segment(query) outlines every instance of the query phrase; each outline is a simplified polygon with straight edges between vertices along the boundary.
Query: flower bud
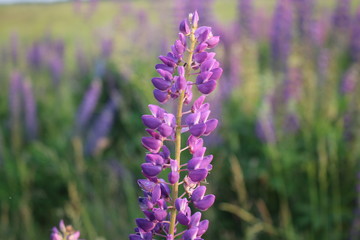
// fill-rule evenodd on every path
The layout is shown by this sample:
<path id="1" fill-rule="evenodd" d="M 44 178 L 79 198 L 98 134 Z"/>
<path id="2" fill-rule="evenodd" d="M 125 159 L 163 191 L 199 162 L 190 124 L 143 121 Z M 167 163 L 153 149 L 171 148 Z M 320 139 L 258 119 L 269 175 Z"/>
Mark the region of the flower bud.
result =
<path id="1" fill-rule="evenodd" d="M 189 35 L 190 33 L 190 29 L 188 23 L 186 19 L 184 19 L 180 24 L 179 28 L 180 32 L 184 34 L 185 35 Z"/>
<path id="2" fill-rule="evenodd" d="M 152 230 L 155 226 L 155 224 L 150 221 L 146 219 L 141 218 L 137 218 L 139 219 L 136 219 L 136 223 L 138 227 L 142 229 L 143 231 L 148 232 Z"/>

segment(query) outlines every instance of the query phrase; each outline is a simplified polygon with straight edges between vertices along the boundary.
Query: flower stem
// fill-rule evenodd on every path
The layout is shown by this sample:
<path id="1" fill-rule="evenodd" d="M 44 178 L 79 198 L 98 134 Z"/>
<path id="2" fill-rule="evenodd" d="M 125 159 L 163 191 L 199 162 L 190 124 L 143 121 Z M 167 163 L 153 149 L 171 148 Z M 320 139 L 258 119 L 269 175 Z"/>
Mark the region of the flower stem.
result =
<path id="1" fill-rule="evenodd" d="M 185 90 L 182 90 L 179 97 L 178 102 L 176 118 L 176 122 L 175 143 L 175 159 L 180 167 L 181 164 L 180 156 L 181 154 L 181 129 L 183 110 L 183 106 L 185 95 Z M 175 202 L 178 197 L 179 190 L 179 181 L 172 185 L 172 206 L 175 207 L 171 209 L 170 222 L 170 227 L 169 234 L 175 238 L 176 217 L 177 213 L 175 206 Z M 187 60 L 186 58 L 185 78 L 188 79 L 191 74 L 191 66 L 196 40 L 194 35 L 195 29 L 193 26 L 189 38 L 189 43 L 190 47 L 188 51 Z"/>

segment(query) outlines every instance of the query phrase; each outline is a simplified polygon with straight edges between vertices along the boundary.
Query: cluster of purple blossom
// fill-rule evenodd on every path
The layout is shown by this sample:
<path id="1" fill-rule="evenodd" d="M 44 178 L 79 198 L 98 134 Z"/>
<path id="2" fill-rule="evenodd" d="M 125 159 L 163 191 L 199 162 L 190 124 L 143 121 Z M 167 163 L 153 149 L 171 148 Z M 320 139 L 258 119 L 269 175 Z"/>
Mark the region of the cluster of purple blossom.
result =
<path id="1" fill-rule="evenodd" d="M 140 207 L 146 217 L 136 219 L 136 233 L 129 236 L 129 240 L 152 240 L 154 235 L 163 237 L 169 240 L 179 239 L 190 240 L 200 240 L 210 224 L 208 220 L 201 220 L 201 212 L 192 213 L 188 203 L 193 203 L 195 208 L 204 211 L 213 205 L 215 198 L 213 194 L 206 195 L 206 187 L 202 185 L 212 167 L 211 163 L 213 159 L 213 155 L 205 155 L 206 149 L 203 145 L 202 136 L 208 136 L 218 125 L 218 119 L 208 119 L 210 114 L 210 104 L 204 103 L 205 95 L 209 94 L 215 90 L 218 80 L 222 74 L 222 70 L 215 58 L 215 53 L 205 51 L 215 47 L 219 41 L 219 36 L 213 36 L 211 28 L 206 26 L 198 27 L 199 15 L 196 11 L 180 23 L 180 30 L 179 37 L 171 47 L 171 51 L 165 56 L 160 56 L 161 63 L 155 66 L 161 77 L 153 78 L 152 82 L 155 87 L 154 96 L 160 103 L 164 103 L 171 99 L 178 99 L 177 115 L 175 115 L 156 105 L 149 105 L 151 115 L 143 115 L 142 120 L 150 137 L 142 137 L 142 144 L 149 152 L 145 158 L 146 162 L 141 165 L 142 172 L 146 179 L 137 180 L 139 185 L 143 191 L 144 196 L 139 198 Z M 183 104 L 190 104 L 193 96 L 192 89 L 194 84 L 202 95 L 194 101 L 190 110 L 183 112 Z M 181 152 L 188 149 L 192 157 L 187 163 L 181 164 L 180 159 Z M 163 143 L 166 141 L 175 142 L 175 159 L 171 158 L 170 149 Z M 181 135 L 185 132 L 190 132 L 185 149 L 181 149 Z M 164 169 L 170 169 L 168 176 L 168 182 L 158 176 Z M 177 224 L 185 225 L 186 231 L 177 233 Z M 183 185 L 184 193 L 179 196 L 179 185 Z M 186 176 L 180 181 L 180 172 L 187 172 Z M 190 76 L 197 76 L 195 81 L 190 81 Z M 184 123 L 181 117 L 187 113 Z"/>
<path id="2" fill-rule="evenodd" d="M 78 240 L 80 236 L 80 232 L 79 231 L 75 231 L 71 225 L 65 226 L 64 222 L 62 219 L 59 224 L 59 230 L 57 227 L 53 227 L 51 235 L 51 240 Z"/>
<path id="3" fill-rule="evenodd" d="M 19 134 L 18 129 L 21 125 L 20 123 L 23 118 L 24 120 L 24 131 L 28 140 L 32 140 L 35 139 L 38 133 L 37 108 L 33 90 L 31 84 L 29 80 L 24 78 L 19 72 L 14 72 L 11 76 L 9 90 L 9 97 L 10 121 L 11 127 L 13 134 Z"/>

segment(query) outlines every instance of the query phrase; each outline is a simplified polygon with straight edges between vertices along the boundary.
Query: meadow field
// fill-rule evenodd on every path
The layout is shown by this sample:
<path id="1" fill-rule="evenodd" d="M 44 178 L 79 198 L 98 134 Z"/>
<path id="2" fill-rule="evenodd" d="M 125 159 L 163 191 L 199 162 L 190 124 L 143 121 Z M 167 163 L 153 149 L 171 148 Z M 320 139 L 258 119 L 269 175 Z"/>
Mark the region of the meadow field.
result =
<path id="1" fill-rule="evenodd" d="M 81 232 L 81 239 L 94 240 L 127 239 L 136 226 L 134 219 L 143 216 L 137 199 L 142 193 L 136 181 L 142 177 L 140 164 L 144 161 L 145 153 L 140 140 L 145 133 L 141 116 L 148 113 L 148 104 L 155 104 L 151 79 L 157 76 L 155 65 L 160 62 L 158 56 L 166 54 L 177 37 L 180 22 L 188 13 L 198 10 L 201 24 L 211 26 L 213 33 L 220 36 L 220 42 L 216 49 L 216 56 L 224 71 L 214 95 L 208 97 L 212 110 L 211 114 L 219 120 L 218 129 L 204 139 L 209 152 L 214 155 L 213 170 L 206 180 L 208 191 L 216 195 L 215 205 L 202 215 L 210 221 L 209 231 L 201 238 L 211 240 L 356 240 L 360 238 L 360 0 L 161 0 L 107 1 L 91 0 L 44 4 L 0 5 L 0 240 L 49 239 L 53 226 L 57 226 L 61 219 Z"/>

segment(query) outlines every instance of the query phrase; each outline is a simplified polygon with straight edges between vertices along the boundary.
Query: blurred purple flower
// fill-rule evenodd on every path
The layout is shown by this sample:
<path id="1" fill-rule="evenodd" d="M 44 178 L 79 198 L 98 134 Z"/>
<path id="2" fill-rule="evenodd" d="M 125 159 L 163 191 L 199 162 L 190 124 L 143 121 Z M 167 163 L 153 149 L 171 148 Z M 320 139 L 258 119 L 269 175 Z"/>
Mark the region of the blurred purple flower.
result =
<path id="1" fill-rule="evenodd" d="M 256 9 L 256 13 L 254 15 L 254 21 L 255 23 L 259 23 L 260 22 L 262 24 L 254 24 L 254 34 L 258 40 L 267 41 L 268 41 L 269 33 L 269 29 L 271 29 L 271 19 L 267 11 L 260 9 Z"/>
<path id="2" fill-rule="evenodd" d="M 355 90 L 358 79 L 359 75 L 358 77 L 356 66 L 353 66 L 347 70 L 344 75 L 341 82 L 341 93 L 346 95 L 351 93 Z"/>
<path id="3" fill-rule="evenodd" d="M 253 0 L 239 0 L 238 3 L 238 9 L 240 29 L 240 34 L 245 35 L 250 38 L 253 38 L 255 33 L 254 28 L 254 19 L 254 11 Z"/>
<path id="4" fill-rule="evenodd" d="M 63 59 L 58 56 L 54 55 L 51 59 L 49 63 L 49 67 L 53 82 L 56 86 L 58 85 L 60 81 L 64 71 L 64 66 Z"/>
<path id="5" fill-rule="evenodd" d="M 111 55 L 113 51 L 113 39 L 109 38 L 103 38 L 101 41 L 101 53 L 102 57 L 106 59 L 110 58 Z"/>
<path id="6" fill-rule="evenodd" d="M 80 231 L 75 231 L 71 225 L 65 225 L 63 220 L 61 220 L 59 224 L 59 228 L 55 227 L 52 228 L 52 232 L 50 237 L 51 239 L 52 240 L 78 240 L 80 236 Z"/>
<path id="7" fill-rule="evenodd" d="M 293 113 L 286 114 L 284 120 L 283 125 L 283 129 L 286 134 L 290 133 L 291 134 L 297 132 L 298 128 L 299 130 L 300 124 L 299 119 L 297 114 L 295 112 Z"/>
<path id="8" fill-rule="evenodd" d="M 292 28 L 293 16 L 291 6 L 289 0 L 278 0 L 277 6 L 276 6 L 273 18 L 271 36 L 271 51 L 275 69 L 280 70 L 285 70 L 287 65 L 287 60 L 291 51 L 292 37 Z"/>
<path id="9" fill-rule="evenodd" d="M 42 48 L 41 43 L 37 42 L 34 42 L 32 46 L 28 49 L 27 55 L 27 59 L 28 63 L 31 67 L 37 68 L 41 68 L 40 67 L 43 61 L 43 52 Z"/>
<path id="10" fill-rule="evenodd" d="M 338 0 L 338 2 L 333 14 L 332 21 L 334 27 L 340 30 L 347 30 L 350 28 L 351 22 L 350 4 L 350 0 Z"/>
<path id="11" fill-rule="evenodd" d="M 318 48 L 319 47 L 324 46 L 329 32 L 329 24 L 328 19 L 325 18 L 321 18 L 316 20 L 311 20 L 311 22 L 308 31 L 309 36 L 308 36 L 313 45 Z"/>
<path id="12" fill-rule="evenodd" d="M 78 130 L 82 129 L 86 126 L 94 111 L 98 102 L 99 97 L 101 93 L 102 85 L 100 81 L 99 80 L 95 80 L 87 91 L 84 96 L 81 104 L 78 109 L 76 119 L 76 127 Z"/>
<path id="13" fill-rule="evenodd" d="M 257 120 L 256 125 L 255 131 L 258 138 L 264 143 L 274 144 L 276 141 L 276 135 L 274 121 L 273 112 L 271 107 L 273 100 L 273 96 L 266 96 L 263 101 L 263 105 L 261 109 Z"/>
<path id="14" fill-rule="evenodd" d="M 98 117 L 94 121 L 94 122 L 89 131 L 85 147 L 85 153 L 88 155 L 93 155 L 105 148 L 108 143 L 107 140 L 108 135 L 112 127 L 114 120 L 116 108 L 116 104 L 113 100 L 109 100 L 108 102 L 102 110 Z"/>
<path id="15" fill-rule="evenodd" d="M 263 116 L 263 117 L 258 118 L 256 125 L 256 134 L 259 139 L 264 143 L 268 143 L 272 144 L 276 142 L 276 137 L 274 125 L 273 121 L 272 116 L 266 116 L 268 117 Z"/>
<path id="16" fill-rule="evenodd" d="M 315 5 L 314 0 L 293 0 L 294 5 L 296 8 L 296 15 L 297 26 L 302 37 L 306 37 L 309 36 L 309 32 L 311 31 L 313 17 L 314 3 Z"/>
<path id="17" fill-rule="evenodd" d="M 26 81 L 23 83 L 23 87 L 22 91 L 24 104 L 25 122 L 25 129 L 28 139 L 31 140 L 35 139 L 37 135 L 38 130 L 37 109 L 33 91 L 30 82 Z"/>
<path id="18" fill-rule="evenodd" d="M 140 26 L 143 26 L 148 24 L 149 22 L 148 14 L 147 11 L 143 10 L 141 10 L 137 12 L 137 19 Z"/>
<path id="19" fill-rule="evenodd" d="M 13 72 L 10 79 L 9 94 L 9 100 L 10 120 L 11 124 L 19 124 L 20 118 L 21 120 L 22 104 L 22 98 L 23 82 L 23 78 L 20 73 L 15 71 L 16 72 Z"/>
<path id="20" fill-rule="evenodd" d="M 287 103 L 291 100 L 299 99 L 300 95 L 301 85 L 302 81 L 302 77 L 300 69 L 296 68 L 289 68 L 286 75 L 283 85 L 283 97 L 282 102 Z"/>
<path id="21" fill-rule="evenodd" d="M 352 29 L 350 41 L 350 53 L 354 61 L 360 61 L 360 6 L 356 14 L 352 23 Z"/>

